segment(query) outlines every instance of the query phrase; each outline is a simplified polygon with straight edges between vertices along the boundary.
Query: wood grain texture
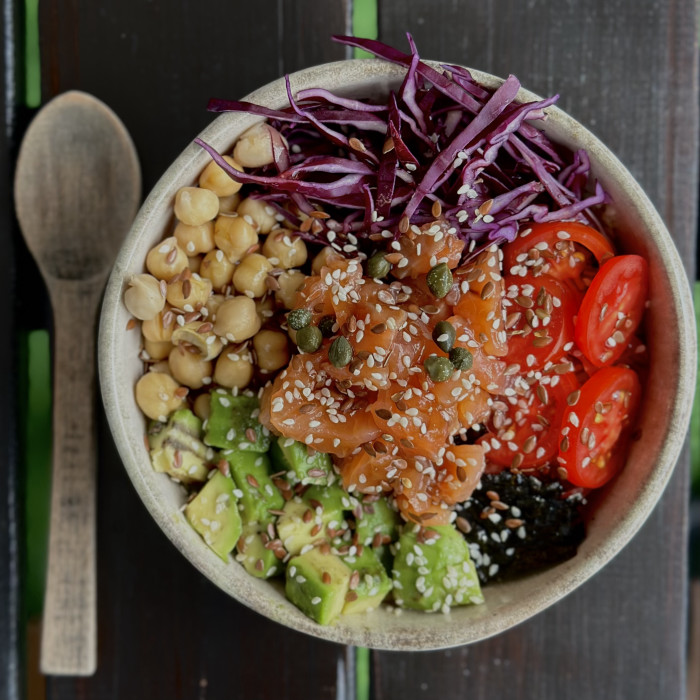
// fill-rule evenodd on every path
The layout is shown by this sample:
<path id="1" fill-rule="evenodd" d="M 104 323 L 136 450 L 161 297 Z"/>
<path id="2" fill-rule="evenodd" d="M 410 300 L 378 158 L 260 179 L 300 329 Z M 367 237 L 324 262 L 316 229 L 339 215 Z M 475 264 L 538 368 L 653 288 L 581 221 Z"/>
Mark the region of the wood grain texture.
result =
<path id="1" fill-rule="evenodd" d="M 0 335 L 0 410 L 0 628 L 3 640 L 0 644 L 0 697 L 4 700 L 19 700 L 24 692 L 20 584 L 21 560 L 20 537 L 23 519 L 21 504 L 22 493 L 18 475 L 17 405 L 17 374 L 9 369 L 15 367 L 18 361 L 16 341 L 16 306 L 13 302 L 17 293 L 17 280 L 14 266 L 16 233 L 11 196 L 11 170 L 9 166 L 13 159 L 17 132 L 16 109 L 18 82 L 15 62 L 22 49 L 18 39 L 19 16 L 13 2 L 3 0 L 0 24 L 5 41 L 5 49 L 0 56 L 0 75 L 4 76 L 0 97 L 0 123 L 3 136 L 0 140 L 0 211 L 0 248 L 7 263 L 0 278 L 0 298 L 5 300 L 3 316 L 3 331 Z"/>
<path id="2" fill-rule="evenodd" d="M 380 39 L 405 47 L 404 31 L 411 30 L 423 57 L 458 62 L 500 75 L 517 74 L 524 86 L 544 95 L 561 93 L 560 106 L 592 129 L 620 157 L 644 187 L 670 229 L 690 275 L 693 275 L 697 186 L 697 60 L 695 3 L 691 0 L 595 0 L 586 3 L 509 0 L 499 2 L 407 0 L 401 3 L 380 0 Z M 688 455 L 685 451 L 661 503 L 637 537 L 605 570 L 555 607 L 504 635 L 469 647 L 421 655 L 374 653 L 373 660 L 377 699 L 396 697 L 398 683 L 405 698 L 452 697 L 553 700 L 564 697 L 573 699 L 674 700 L 685 696 L 686 541 Z"/>
<path id="3" fill-rule="evenodd" d="M 48 687 L 52 699 L 191 698 L 354 698 L 353 654 L 347 649 L 294 633 L 268 621 L 230 599 L 196 572 L 165 538 L 141 504 L 128 480 L 100 413 L 98 492 L 98 671 L 92 679 L 50 679 Z M 134 138 L 142 165 L 144 188 L 147 192 L 176 155 L 213 117 L 204 110 L 209 96 L 239 97 L 286 71 L 346 56 L 344 48 L 319 38 L 346 31 L 347 3 L 261 1 L 256 3 L 217 1 L 197 4 L 181 0 L 169 4 L 111 0 L 102 4 L 51 1 L 40 5 L 44 99 L 70 88 L 84 89 L 104 100 L 119 114 Z"/>

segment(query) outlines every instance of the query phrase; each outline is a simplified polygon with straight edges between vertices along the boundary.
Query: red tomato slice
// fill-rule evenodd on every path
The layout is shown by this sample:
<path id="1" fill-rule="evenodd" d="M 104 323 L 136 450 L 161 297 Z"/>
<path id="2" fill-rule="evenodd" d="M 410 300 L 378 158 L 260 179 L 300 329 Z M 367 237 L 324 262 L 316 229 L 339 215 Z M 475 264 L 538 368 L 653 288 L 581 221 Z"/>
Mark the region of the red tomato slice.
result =
<path id="1" fill-rule="evenodd" d="M 567 406 L 563 416 L 558 461 L 567 471 L 569 481 L 577 486 L 587 488 L 599 488 L 618 473 L 624 464 L 628 429 L 632 426 L 638 409 L 641 393 L 641 386 L 636 373 L 632 370 L 620 367 L 610 367 L 599 370 L 583 385 L 577 402 L 572 406 Z"/>
<path id="2" fill-rule="evenodd" d="M 521 231 L 514 241 L 504 246 L 504 271 L 513 275 L 523 276 L 527 274 L 539 275 L 545 273 L 562 280 L 579 278 L 588 264 L 588 256 L 577 245 L 590 252 L 599 264 L 615 254 L 612 244 L 605 235 L 586 225 L 576 222 L 551 222 L 529 225 Z"/>
<path id="3" fill-rule="evenodd" d="M 535 276 L 529 275 L 525 277 L 509 276 L 505 278 L 506 292 L 506 322 L 508 338 L 508 363 L 518 363 L 524 371 L 541 369 L 550 361 L 556 361 L 573 347 L 574 335 L 574 319 L 578 306 L 573 292 L 563 283 L 548 275 Z"/>
<path id="4" fill-rule="evenodd" d="M 623 354 L 628 345 L 628 341 L 635 332 L 642 318 L 647 297 L 648 283 L 648 265 L 645 259 L 637 255 L 615 256 L 603 264 L 593 280 L 581 304 L 575 327 L 575 339 L 580 349 L 595 366 L 600 367 L 611 365 Z"/>
<path id="5" fill-rule="evenodd" d="M 557 455 L 559 435 L 559 429 L 568 398 L 579 386 L 573 372 L 543 377 L 544 381 L 537 382 L 522 396 L 502 397 L 501 403 L 506 410 L 495 411 L 490 432 L 476 441 L 484 447 L 487 461 L 504 468 L 531 469 L 541 466 L 553 460 Z"/>

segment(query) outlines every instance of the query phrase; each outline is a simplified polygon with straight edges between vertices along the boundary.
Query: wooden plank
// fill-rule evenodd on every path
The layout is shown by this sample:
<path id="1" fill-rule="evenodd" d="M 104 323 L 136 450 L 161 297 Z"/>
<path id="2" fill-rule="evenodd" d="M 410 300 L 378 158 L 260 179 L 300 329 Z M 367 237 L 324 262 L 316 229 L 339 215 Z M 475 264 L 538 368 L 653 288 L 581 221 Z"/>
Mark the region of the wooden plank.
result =
<path id="1" fill-rule="evenodd" d="M 224 595 L 194 570 L 168 542 L 142 506 L 128 480 L 102 417 L 98 492 L 98 672 L 92 679 L 49 679 L 49 697 L 60 698 L 223 697 L 335 698 L 353 696 L 353 658 L 350 650 L 295 633 L 266 620 Z M 345 49 L 316 37 L 346 32 L 347 3 L 283 2 L 233 3 L 222 0 L 194 5 L 184 0 L 167 5 L 129 0 L 83 3 L 71 2 L 41 4 L 43 99 L 72 87 L 91 92 L 113 108 L 129 128 L 140 154 L 146 192 L 181 149 L 214 117 L 204 110 L 209 96 L 238 97 L 286 71 L 345 56 Z"/>
<path id="2" fill-rule="evenodd" d="M 21 536 L 23 524 L 22 492 L 19 476 L 17 374 L 11 370 L 18 363 L 17 340 L 17 306 L 14 302 L 17 296 L 16 253 L 16 228 L 12 203 L 12 170 L 10 165 L 17 146 L 18 125 L 22 120 L 17 106 L 22 97 L 23 83 L 21 77 L 22 65 L 17 63 L 23 47 L 20 14 L 14 1 L 4 0 L 0 24 L 5 41 L 5 48 L 0 57 L 0 74 L 4 77 L 0 97 L 0 121 L 2 132 L 0 140 L 0 192 L 4 193 L 0 201 L 0 244 L 5 260 L 9 262 L 0 278 L 0 298 L 6 300 L 3 315 L 3 332 L 0 336 L 0 419 L 0 631 L 0 699 L 17 700 L 24 696 L 22 606 L 20 578 L 22 565 Z"/>
<path id="3" fill-rule="evenodd" d="M 654 1 L 596 0 L 587 3 L 507 0 L 498 3 L 409 0 L 399 3 L 380 0 L 380 40 L 405 47 L 404 30 L 411 30 L 423 57 L 458 62 L 501 75 L 516 74 L 525 86 L 541 94 L 561 93 L 561 106 L 590 127 L 621 157 L 652 198 L 671 231 L 690 275 L 693 271 L 697 184 L 697 67 L 695 3 L 691 0 Z M 685 696 L 686 532 L 688 455 L 685 451 L 662 501 L 638 536 L 606 569 L 561 603 L 529 622 L 494 639 L 454 650 L 420 655 L 375 653 L 373 659 L 377 699 L 429 694 L 449 698 L 562 698 L 677 699 Z"/>

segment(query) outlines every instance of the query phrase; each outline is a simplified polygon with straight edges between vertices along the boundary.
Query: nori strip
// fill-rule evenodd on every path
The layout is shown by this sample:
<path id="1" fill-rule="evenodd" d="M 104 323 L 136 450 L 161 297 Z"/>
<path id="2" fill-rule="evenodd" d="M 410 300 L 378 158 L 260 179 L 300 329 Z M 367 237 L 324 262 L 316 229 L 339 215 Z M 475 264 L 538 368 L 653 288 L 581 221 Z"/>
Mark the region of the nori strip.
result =
<path id="1" fill-rule="evenodd" d="M 586 533 L 580 508 L 586 503 L 578 492 L 564 498 L 564 488 L 559 481 L 544 481 L 534 476 L 506 471 L 496 474 L 484 474 L 480 487 L 475 490 L 470 499 L 460 507 L 458 515 L 467 520 L 471 528 L 465 537 L 470 546 L 471 555 L 482 583 L 494 580 L 507 580 L 566 560 L 574 556 Z M 495 493 L 499 498 L 493 499 Z"/>

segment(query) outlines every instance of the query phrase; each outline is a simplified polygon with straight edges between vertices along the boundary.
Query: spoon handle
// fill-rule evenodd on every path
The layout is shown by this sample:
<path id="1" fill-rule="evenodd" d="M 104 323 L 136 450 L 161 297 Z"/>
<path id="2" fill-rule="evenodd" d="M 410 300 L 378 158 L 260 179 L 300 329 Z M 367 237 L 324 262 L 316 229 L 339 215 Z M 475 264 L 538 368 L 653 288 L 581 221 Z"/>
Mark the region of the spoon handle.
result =
<path id="1" fill-rule="evenodd" d="M 48 565 L 44 606 L 41 651 L 41 671 L 53 675 L 92 675 L 96 669 L 96 525 L 95 520 L 96 474 L 95 387 L 95 327 L 102 280 L 54 280 L 49 284 L 54 315 L 53 465 Z"/>

